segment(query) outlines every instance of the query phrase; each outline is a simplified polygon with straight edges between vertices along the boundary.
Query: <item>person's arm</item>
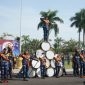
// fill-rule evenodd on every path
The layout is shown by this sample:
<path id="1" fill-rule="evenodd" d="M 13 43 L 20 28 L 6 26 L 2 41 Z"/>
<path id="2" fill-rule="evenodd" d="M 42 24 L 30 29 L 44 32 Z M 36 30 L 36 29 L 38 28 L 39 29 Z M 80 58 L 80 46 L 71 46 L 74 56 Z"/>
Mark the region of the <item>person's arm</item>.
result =
<path id="1" fill-rule="evenodd" d="M 3 54 L 1 54 L 1 56 L 4 60 L 9 61 L 11 61 Z"/>

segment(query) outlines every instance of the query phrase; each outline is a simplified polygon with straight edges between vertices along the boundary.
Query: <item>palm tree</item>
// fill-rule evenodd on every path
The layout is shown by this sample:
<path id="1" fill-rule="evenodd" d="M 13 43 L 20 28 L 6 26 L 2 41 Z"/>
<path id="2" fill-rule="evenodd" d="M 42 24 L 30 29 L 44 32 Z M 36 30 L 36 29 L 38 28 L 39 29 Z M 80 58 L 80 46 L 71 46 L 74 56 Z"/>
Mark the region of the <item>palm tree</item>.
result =
<path id="1" fill-rule="evenodd" d="M 0 38 L 0 39 L 4 39 L 5 40 L 9 37 L 15 38 L 14 37 L 12 34 L 7 33 L 3 33 Z"/>
<path id="2" fill-rule="evenodd" d="M 22 38 L 21 43 L 22 41 L 22 51 L 26 51 L 28 48 L 28 44 L 30 41 L 29 35 L 23 35 Z"/>
<path id="3" fill-rule="evenodd" d="M 70 19 L 72 22 L 71 27 L 76 26 L 74 27 L 78 28 L 79 38 L 79 49 L 80 47 L 80 33 L 82 29 L 81 24 L 81 14 L 80 13 L 76 13 L 75 16 L 70 18 Z"/>
<path id="4" fill-rule="evenodd" d="M 28 46 L 30 50 L 28 51 L 32 54 L 35 54 L 38 49 L 40 49 L 40 46 L 42 42 L 41 40 L 34 39 L 30 41 L 28 45 Z"/>
<path id="5" fill-rule="evenodd" d="M 63 23 L 63 20 L 61 19 L 57 16 L 56 17 L 57 11 L 52 11 L 50 10 L 46 12 L 42 11 L 40 12 L 41 18 L 45 18 L 43 19 L 48 18 L 49 22 L 49 32 L 53 29 L 55 33 L 55 37 L 59 32 L 59 29 L 57 24 L 56 21 L 58 21 L 62 23 Z M 38 29 L 41 28 L 43 28 L 44 22 L 41 20 L 38 25 Z M 49 36 L 49 35 L 48 34 L 48 36 Z"/>
<path id="6" fill-rule="evenodd" d="M 55 41 L 54 44 L 54 49 L 55 53 L 59 53 L 62 48 L 62 44 L 64 40 L 60 37 L 55 37 L 57 38 L 53 41 Z"/>
<path id="7" fill-rule="evenodd" d="M 80 13 L 81 15 L 81 24 L 83 31 L 83 44 L 85 47 L 85 9 L 81 9 Z"/>

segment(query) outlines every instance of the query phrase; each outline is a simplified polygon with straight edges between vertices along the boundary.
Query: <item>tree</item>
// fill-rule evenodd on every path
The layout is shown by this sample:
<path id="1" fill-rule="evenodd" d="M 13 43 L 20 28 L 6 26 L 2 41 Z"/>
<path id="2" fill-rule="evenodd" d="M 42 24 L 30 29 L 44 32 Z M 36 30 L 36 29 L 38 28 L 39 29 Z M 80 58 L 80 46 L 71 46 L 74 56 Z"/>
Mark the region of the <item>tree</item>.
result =
<path id="1" fill-rule="evenodd" d="M 29 35 L 23 35 L 22 38 L 21 43 L 22 41 L 21 49 L 22 47 L 22 52 L 26 51 L 28 49 L 28 45 L 30 41 Z"/>
<path id="2" fill-rule="evenodd" d="M 85 9 L 81 9 L 80 13 L 81 15 L 81 26 L 83 30 L 83 44 L 85 47 Z"/>
<path id="3" fill-rule="evenodd" d="M 34 39 L 30 41 L 28 45 L 29 50 L 30 54 L 35 54 L 38 49 L 40 49 L 40 46 L 42 42 L 41 40 Z"/>
<path id="4" fill-rule="evenodd" d="M 55 53 L 57 53 L 61 52 L 62 46 L 62 44 L 64 40 L 60 37 L 61 38 L 57 37 L 56 38 L 54 44 L 54 49 Z"/>
<path id="5" fill-rule="evenodd" d="M 6 40 L 7 38 L 8 37 L 12 36 L 10 37 L 14 38 L 14 36 L 8 33 L 3 33 L 0 37 L 0 39 L 2 39 Z"/>
<path id="6" fill-rule="evenodd" d="M 79 49 L 80 47 L 80 33 L 82 29 L 81 24 L 81 14 L 80 13 L 76 13 L 75 16 L 70 18 L 70 19 L 72 22 L 71 27 L 76 26 L 74 27 L 78 28 L 79 38 Z"/>
<path id="7" fill-rule="evenodd" d="M 76 13 L 74 17 L 71 18 L 71 21 L 75 21 L 70 25 L 73 26 L 75 25 L 78 29 L 79 33 L 81 32 L 82 29 L 83 31 L 83 44 L 85 47 L 85 9 L 81 9 L 81 11 Z M 80 38 L 80 34 L 79 34 L 79 38 Z"/>
<path id="8" fill-rule="evenodd" d="M 63 45 L 63 49 L 66 50 L 67 54 L 69 52 L 74 52 L 75 48 L 78 48 L 78 42 L 72 39 L 68 40 L 70 41 L 65 41 Z"/>
<path id="9" fill-rule="evenodd" d="M 55 34 L 55 36 L 58 34 L 59 30 L 58 26 L 56 22 L 58 21 L 62 23 L 63 23 L 63 20 L 57 16 L 55 15 L 57 15 L 57 11 L 52 11 L 50 10 L 46 12 L 42 11 L 40 12 L 41 18 L 48 18 L 49 22 L 49 34 L 51 30 L 54 30 Z M 44 23 L 43 22 L 42 20 L 41 20 L 38 25 L 38 29 L 41 28 L 43 28 Z"/>

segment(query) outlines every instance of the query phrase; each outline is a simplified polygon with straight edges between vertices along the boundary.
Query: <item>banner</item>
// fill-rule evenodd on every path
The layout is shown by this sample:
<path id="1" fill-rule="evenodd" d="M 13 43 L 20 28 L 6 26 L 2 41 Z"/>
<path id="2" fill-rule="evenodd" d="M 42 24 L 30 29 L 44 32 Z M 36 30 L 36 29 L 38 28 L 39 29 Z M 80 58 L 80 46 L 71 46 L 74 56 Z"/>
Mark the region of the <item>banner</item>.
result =
<path id="1" fill-rule="evenodd" d="M 19 50 L 20 46 L 19 42 L 18 42 L 15 40 L 0 40 L 0 52 L 5 48 L 7 48 L 9 46 L 12 50 L 14 57 L 18 56 L 20 53 L 20 48 Z"/>

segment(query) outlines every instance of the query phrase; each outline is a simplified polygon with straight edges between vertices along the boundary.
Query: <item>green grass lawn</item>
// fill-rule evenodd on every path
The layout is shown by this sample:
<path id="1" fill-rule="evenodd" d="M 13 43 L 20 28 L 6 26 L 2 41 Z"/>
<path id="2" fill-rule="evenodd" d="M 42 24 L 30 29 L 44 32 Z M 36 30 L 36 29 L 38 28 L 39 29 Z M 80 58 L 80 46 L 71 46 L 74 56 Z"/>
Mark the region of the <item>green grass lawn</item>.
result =
<path id="1" fill-rule="evenodd" d="M 65 63 L 64 61 L 65 64 L 64 65 L 66 69 L 72 69 L 72 64 L 71 60 L 69 65 L 65 59 Z"/>

